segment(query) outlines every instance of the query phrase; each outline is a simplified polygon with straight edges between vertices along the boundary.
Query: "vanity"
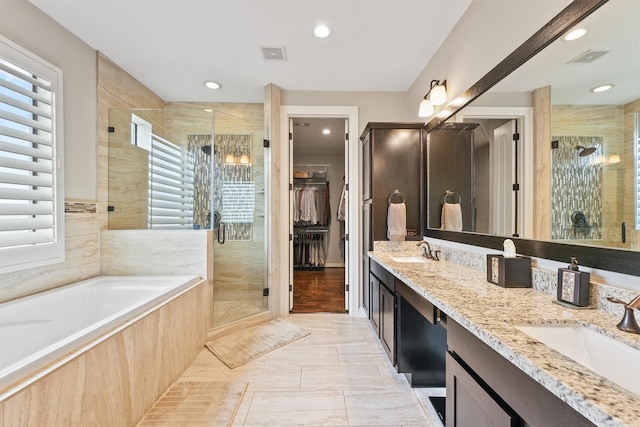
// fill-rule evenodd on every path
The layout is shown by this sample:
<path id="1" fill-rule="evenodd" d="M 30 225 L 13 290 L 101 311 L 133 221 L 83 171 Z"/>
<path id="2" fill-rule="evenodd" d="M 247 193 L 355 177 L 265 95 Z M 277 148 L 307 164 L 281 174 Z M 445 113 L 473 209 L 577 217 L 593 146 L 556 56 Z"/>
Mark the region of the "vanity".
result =
<path id="1" fill-rule="evenodd" d="M 525 333 L 526 326 L 553 327 L 558 325 L 583 326 L 592 329 L 640 352 L 640 335 L 621 332 L 615 326 L 620 319 L 600 309 L 573 309 L 557 304 L 554 296 L 533 288 L 503 288 L 486 281 L 485 272 L 456 263 L 445 250 L 443 261 L 420 260 L 420 252 L 413 242 L 398 243 L 376 242 L 374 249 L 369 255 L 373 265 L 377 265 L 393 276 L 397 298 L 408 291 L 415 297 L 407 301 L 414 307 L 433 307 L 434 311 L 416 310 L 426 314 L 435 313 L 440 324 L 446 328 L 446 426 L 486 425 L 575 426 L 632 426 L 640 424 L 640 396 L 587 368 Z M 397 338 L 394 360 L 401 373 L 399 362 L 405 356 Z M 396 320 L 402 315 L 396 311 Z"/>

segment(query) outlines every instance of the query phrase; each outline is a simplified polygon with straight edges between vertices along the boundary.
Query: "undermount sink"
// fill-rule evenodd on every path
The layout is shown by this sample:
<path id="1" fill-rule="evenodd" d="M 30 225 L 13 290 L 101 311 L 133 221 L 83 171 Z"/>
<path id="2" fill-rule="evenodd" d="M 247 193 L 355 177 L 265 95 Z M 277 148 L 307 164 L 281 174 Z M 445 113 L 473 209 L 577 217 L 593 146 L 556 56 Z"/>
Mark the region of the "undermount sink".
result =
<path id="1" fill-rule="evenodd" d="M 566 356 L 626 389 L 640 395 L 640 349 L 634 348 L 587 327 L 576 325 L 550 324 L 548 325 L 520 325 L 514 326 L 519 330 Z"/>
<path id="2" fill-rule="evenodd" d="M 406 263 L 425 262 L 426 258 L 418 256 L 392 256 L 391 259 L 396 262 Z"/>

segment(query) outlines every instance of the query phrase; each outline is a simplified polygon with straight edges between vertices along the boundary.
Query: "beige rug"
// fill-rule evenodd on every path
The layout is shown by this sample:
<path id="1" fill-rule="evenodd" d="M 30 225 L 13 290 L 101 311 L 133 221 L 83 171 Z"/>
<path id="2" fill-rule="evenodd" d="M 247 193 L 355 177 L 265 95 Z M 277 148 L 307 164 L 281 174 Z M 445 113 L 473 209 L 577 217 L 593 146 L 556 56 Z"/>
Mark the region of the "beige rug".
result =
<path id="1" fill-rule="evenodd" d="M 182 426 L 199 427 L 209 426 L 213 427 L 226 426 L 231 426 L 233 422 L 248 385 L 246 382 L 229 382 L 204 381 L 200 382 L 175 382 L 144 416 L 137 425 L 137 427 L 169 427 Z"/>
<path id="2" fill-rule="evenodd" d="M 210 340 L 206 343 L 206 347 L 224 363 L 231 368 L 235 368 L 275 349 L 281 347 L 305 336 L 309 334 L 309 332 L 291 323 L 279 318 L 277 318 L 264 324 L 258 325 Z"/>

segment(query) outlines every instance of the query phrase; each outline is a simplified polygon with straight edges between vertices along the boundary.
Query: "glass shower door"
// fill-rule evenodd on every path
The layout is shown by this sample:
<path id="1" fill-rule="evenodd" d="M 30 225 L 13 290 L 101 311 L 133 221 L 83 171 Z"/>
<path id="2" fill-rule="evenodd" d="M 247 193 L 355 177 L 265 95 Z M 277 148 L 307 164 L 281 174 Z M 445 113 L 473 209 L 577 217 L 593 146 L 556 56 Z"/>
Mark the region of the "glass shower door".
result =
<path id="1" fill-rule="evenodd" d="M 261 120 L 250 121 L 217 111 L 214 114 L 213 129 L 214 141 L 211 156 L 212 178 L 212 192 L 210 200 L 211 226 L 214 230 L 213 267 L 214 275 L 213 326 L 217 327 L 267 310 L 267 298 L 263 292 L 267 287 L 265 208 L 265 179 L 263 136 L 263 124 Z"/>

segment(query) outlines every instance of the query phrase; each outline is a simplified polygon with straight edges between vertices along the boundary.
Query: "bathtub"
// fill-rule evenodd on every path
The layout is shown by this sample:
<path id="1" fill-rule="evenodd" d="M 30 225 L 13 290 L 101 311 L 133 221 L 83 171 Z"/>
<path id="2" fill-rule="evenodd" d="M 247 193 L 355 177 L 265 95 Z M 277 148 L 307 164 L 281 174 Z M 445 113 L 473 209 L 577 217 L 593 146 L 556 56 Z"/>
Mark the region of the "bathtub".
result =
<path id="1" fill-rule="evenodd" d="M 197 276 L 102 276 L 0 304 L 0 394 L 10 386 L 35 376 L 33 374 L 83 348 L 89 348 L 114 332 L 122 329 L 152 310 L 192 289 L 203 280 Z"/>

